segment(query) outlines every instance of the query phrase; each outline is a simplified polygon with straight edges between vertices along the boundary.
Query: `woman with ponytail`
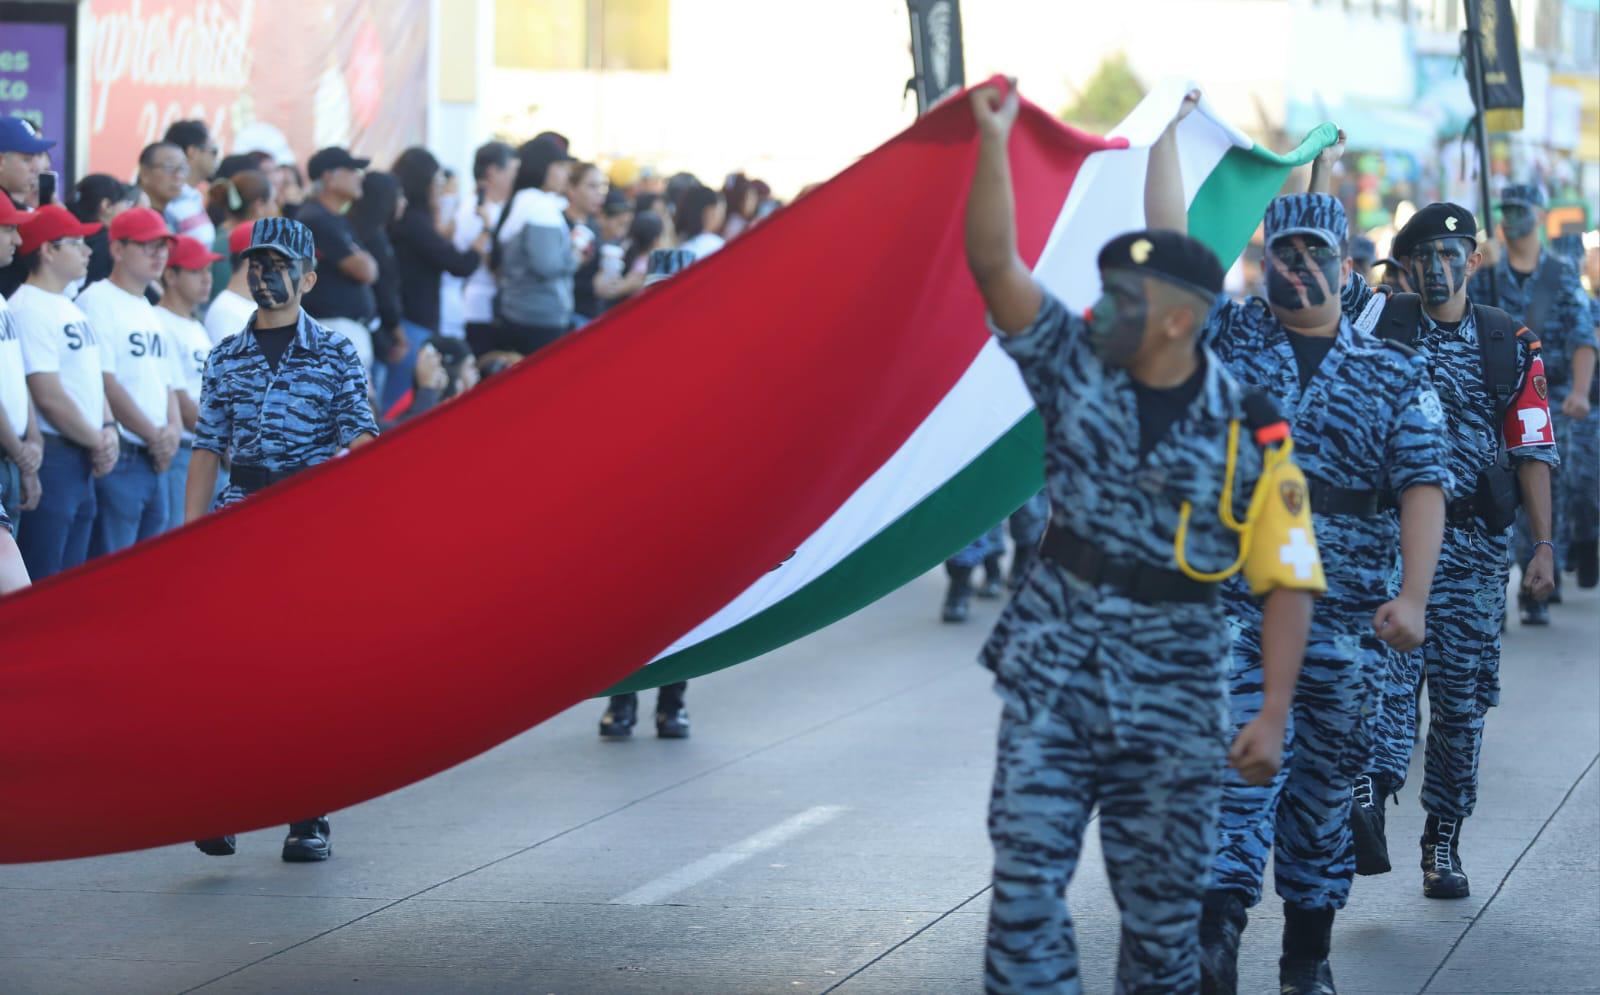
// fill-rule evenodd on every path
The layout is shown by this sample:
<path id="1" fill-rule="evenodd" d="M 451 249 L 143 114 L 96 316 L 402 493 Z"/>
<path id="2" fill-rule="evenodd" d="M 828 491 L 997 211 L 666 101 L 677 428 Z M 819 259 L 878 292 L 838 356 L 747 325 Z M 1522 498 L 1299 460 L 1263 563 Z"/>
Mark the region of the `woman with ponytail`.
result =
<path id="1" fill-rule="evenodd" d="M 68 208 L 81 223 L 102 225 L 98 231 L 85 239 L 91 253 L 88 269 L 83 281 L 82 287 L 109 276 L 112 266 L 108 233 L 111 222 L 120 214 L 134 205 L 138 197 L 138 190 L 107 174 L 92 174 L 82 178 L 74 188 Z"/>
<path id="2" fill-rule="evenodd" d="M 527 355 L 556 340 L 571 327 L 573 316 L 573 277 L 580 263 L 564 213 L 567 203 L 559 191 L 565 191 L 572 158 L 558 142 L 543 137 L 524 144 L 518 151 L 519 168 L 513 185 L 512 199 L 496 225 L 490 263 L 497 276 L 497 348 Z"/>
<path id="3" fill-rule="evenodd" d="M 212 265 L 212 298 L 227 286 L 232 274 L 231 258 L 228 253 L 229 233 L 239 224 L 250 224 L 262 218 L 277 216 L 279 212 L 271 181 L 265 173 L 252 169 L 243 169 L 225 178 L 218 178 L 210 184 L 207 196 L 207 212 L 216 228 L 216 236 L 212 250 L 223 257 Z"/>

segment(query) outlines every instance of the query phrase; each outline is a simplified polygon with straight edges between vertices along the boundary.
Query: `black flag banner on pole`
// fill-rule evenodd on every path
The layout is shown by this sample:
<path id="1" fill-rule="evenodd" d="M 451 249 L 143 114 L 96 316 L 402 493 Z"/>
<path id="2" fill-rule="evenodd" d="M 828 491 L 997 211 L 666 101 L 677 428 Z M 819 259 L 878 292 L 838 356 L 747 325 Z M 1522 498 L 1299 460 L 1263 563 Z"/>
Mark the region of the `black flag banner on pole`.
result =
<path id="1" fill-rule="evenodd" d="M 919 115 L 924 113 L 946 96 L 960 91 L 965 85 L 961 26 L 958 0 L 907 0 L 909 9 L 914 67 L 914 75 L 905 88 L 916 91 Z"/>
<path id="2" fill-rule="evenodd" d="M 1469 53 L 1474 50 L 1479 59 L 1468 58 L 1468 71 L 1481 79 L 1481 89 L 1475 85 L 1471 88 L 1486 130 L 1490 132 L 1513 132 L 1523 129 L 1523 93 L 1518 36 L 1511 0 L 1465 0 L 1468 29 L 1477 45 L 1469 45 Z"/>

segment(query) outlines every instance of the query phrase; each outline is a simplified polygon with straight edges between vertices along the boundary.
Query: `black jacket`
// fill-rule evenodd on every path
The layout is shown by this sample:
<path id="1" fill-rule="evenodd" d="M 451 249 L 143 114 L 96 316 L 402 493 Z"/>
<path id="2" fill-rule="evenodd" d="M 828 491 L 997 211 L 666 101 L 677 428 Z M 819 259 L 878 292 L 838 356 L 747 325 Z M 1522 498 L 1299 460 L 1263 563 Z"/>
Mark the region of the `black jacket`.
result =
<path id="1" fill-rule="evenodd" d="M 409 204 L 401 219 L 390 229 L 401 276 L 400 294 L 406 320 L 436 333 L 441 322 L 441 277 L 445 272 L 463 278 L 470 276 L 481 263 L 480 255 L 470 250 L 459 250 L 435 228 L 432 210 L 426 204 Z"/>

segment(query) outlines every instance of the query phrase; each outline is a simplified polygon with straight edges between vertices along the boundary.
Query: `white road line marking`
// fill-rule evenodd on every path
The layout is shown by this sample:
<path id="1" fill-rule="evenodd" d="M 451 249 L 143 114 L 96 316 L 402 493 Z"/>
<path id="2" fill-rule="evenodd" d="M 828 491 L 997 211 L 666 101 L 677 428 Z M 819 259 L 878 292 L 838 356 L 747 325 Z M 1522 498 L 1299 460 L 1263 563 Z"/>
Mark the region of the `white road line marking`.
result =
<path id="1" fill-rule="evenodd" d="M 628 893 L 612 900 L 609 904 L 626 905 L 650 905 L 707 880 L 738 864 L 831 821 L 847 809 L 842 806 L 816 806 L 719 851 L 651 881 Z"/>

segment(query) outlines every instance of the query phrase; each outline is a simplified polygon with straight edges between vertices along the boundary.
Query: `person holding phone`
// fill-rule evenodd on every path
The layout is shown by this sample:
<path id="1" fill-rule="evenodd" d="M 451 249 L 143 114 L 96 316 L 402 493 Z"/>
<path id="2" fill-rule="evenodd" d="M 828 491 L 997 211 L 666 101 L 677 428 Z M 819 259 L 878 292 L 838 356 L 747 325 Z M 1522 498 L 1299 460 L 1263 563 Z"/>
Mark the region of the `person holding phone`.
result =
<path id="1" fill-rule="evenodd" d="M 57 142 L 43 138 L 31 122 L 19 117 L 0 116 L 0 188 L 18 210 L 27 211 L 39 205 L 39 177 L 48 163 L 47 153 Z M 8 266 L 0 267 L 0 297 L 9 297 L 27 280 L 27 267 L 18 255 Z"/>

